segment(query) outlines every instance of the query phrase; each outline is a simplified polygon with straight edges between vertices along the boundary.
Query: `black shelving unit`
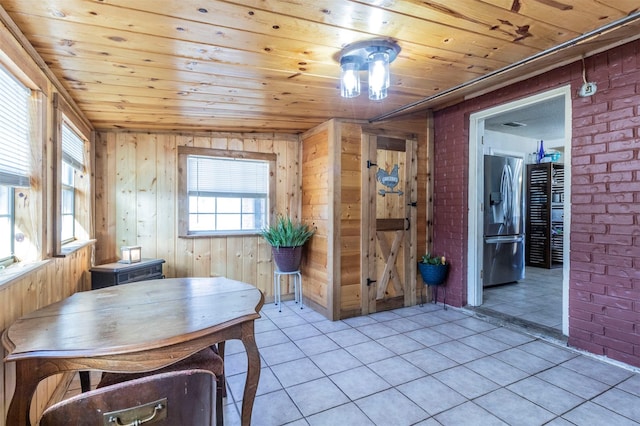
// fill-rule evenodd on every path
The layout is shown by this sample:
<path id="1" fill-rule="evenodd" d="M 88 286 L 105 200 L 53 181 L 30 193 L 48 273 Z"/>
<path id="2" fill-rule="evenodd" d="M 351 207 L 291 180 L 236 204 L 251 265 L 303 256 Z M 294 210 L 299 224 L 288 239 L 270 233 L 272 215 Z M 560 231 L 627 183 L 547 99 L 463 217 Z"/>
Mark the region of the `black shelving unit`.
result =
<path id="1" fill-rule="evenodd" d="M 531 266 L 547 268 L 561 267 L 563 263 L 564 205 L 564 165 L 556 163 L 544 163 L 527 165 L 527 209 L 526 242 L 525 250 L 527 266 Z"/>

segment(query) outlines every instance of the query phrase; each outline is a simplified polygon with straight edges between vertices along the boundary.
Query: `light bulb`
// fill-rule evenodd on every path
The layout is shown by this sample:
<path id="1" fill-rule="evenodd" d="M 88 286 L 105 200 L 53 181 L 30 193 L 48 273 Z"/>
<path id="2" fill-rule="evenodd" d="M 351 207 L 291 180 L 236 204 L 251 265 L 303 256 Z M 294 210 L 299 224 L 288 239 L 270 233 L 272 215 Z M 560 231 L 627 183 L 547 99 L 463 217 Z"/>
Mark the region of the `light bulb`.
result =
<path id="1" fill-rule="evenodd" d="M 369 87 L 369 99 L 374 100 L 381 100 L 387 97 L 387 90 L 390 84 L 389 75 L 389 55 L 385 52 L 374 52 L 369 57 L 369 77 L 368 81 Z"/>
<path id="2" fill-rule="evenodd" d="M 356 61 L 345 57 L 341 62 L 341 96 L 347 98 L 357 97 L 360 93 L 360 77 L 359 73 L 360 69 L 360 64 Z"/>

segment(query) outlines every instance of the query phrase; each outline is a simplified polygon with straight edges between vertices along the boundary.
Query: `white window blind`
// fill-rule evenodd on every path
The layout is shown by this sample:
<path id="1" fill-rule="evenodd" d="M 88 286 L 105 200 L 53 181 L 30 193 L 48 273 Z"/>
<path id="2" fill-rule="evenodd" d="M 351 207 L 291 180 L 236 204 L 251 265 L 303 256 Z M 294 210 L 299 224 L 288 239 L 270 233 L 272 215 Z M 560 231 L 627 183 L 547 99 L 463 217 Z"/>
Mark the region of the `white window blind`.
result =
<path id="1" fill-rule="evenodd" d="M 30 90 L 23 85 L 4 69 L 0 66 L 0 184 L 9 186 L 24 187 L 29 186 L 30 164 L 29 115 L 29 108 Z"/>
<path id="2" fill-rule="evenodd" d="M 74 168 L 81 171 L 84 167 L 84 140 L 73 130 L 65 123 L 62 124 L 62 150 L 63 160 Z"/>
<path id="3" fill-rule="evenodd" d="M 259 161 L 239 160 L 193 156 L 188 156 L 188 193 L 195 195 L 225 196 L 259 197 L 265 197 L 268 192 L 268 179 L 264 179 L 268 174 L 268 163 Z"/>

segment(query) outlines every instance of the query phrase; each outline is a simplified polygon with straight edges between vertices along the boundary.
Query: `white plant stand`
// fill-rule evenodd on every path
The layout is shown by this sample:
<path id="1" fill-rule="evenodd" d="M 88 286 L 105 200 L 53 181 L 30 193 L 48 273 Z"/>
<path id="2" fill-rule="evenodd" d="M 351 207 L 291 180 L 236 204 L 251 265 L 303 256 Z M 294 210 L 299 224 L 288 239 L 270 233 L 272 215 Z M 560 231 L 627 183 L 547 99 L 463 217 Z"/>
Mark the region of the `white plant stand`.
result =
<path id="1" fill-rule="evenodd" d="M 283 272 L 275 269 L 274 274 L 274 302 L 279 308 L 280 313 L 282 309 L 281 300 L 281 277 L 284 275 L 289 275 L 293 276 L 294 286 L 294 297 L 295 303 L 300 303 L 300 309 L 304 308 L 303 307 L 302 296 L 302 277 L 300 271 Z"/>

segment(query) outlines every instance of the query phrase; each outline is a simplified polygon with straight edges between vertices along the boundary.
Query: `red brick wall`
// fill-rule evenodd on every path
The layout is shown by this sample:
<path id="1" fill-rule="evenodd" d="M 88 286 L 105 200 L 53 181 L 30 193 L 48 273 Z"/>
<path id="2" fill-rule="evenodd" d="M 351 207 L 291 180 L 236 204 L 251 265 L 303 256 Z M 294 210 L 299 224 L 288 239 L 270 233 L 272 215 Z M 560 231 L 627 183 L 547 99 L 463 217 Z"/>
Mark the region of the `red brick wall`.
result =
<path id="1" fill-rule="evenodd" d="M 434 146 L 435 150 L 434 191 L 433 197 L 434 213 L 434 239 L 433 250 L 436 255 L 445 255 L 450 265 L 447 280 L 447 303 L 456 306 L 466 305 L 467 301 L 466 293 L 467 255 L 467 211 L 468 165 L 469 161 L 468 148 L 469 120 L 467 105 L 463 104 L 434 114 Z"/>
<path id="2" fill-rule="evenodd" d="M 588 80 L 597 82 L 597 92 L 593 97 L 579 98 L 577 92 L 582 83 L 581 63 L 576 63 L 435 113 L 435 143 L 434 248 L 451 259 L 452 267 L 447 284 L 447 301 L 457 307 L 467 304 L 467 187 L 469 114 L 570 83 L 573 103 L 572 158 L 570 287 L 569 296 L 569 344 L 602 355 L 636 366 L 640 365 L 640 40 L 586 59 Z"/>

